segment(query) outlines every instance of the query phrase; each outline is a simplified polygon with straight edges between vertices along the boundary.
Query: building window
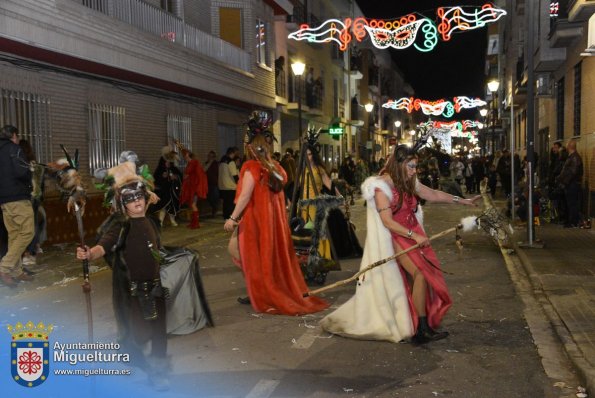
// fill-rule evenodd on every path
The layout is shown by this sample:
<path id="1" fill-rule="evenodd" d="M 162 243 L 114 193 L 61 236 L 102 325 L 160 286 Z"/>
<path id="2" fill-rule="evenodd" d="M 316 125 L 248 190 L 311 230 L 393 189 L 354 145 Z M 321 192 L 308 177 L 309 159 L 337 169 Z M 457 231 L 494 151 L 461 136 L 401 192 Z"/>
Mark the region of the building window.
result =
<path id="1" fill-rule="evenodd" d="M 257 19 L 256 22 L 256 61 L 258 64 L 267 65 L 267 42 L 266 38 L 267 34 L 266 24 L 263 20 Z"/>
<path id="2" fill-rule="evenodd" d="M 556 136 L 557 140 L 564 140 L 564 89 L 565 81 L 563 77 L 557 82 L 556 91 Z"/>
<path id="3" fill-rule="evenodd" d="M 183 147 L 191 151 L 192 151 L 191 117 L 189 117 L 174 115 L 167 115 L 167 129 L 168 139 L 179 143 Z M 181 155 L 180 158 L 179 168 L 183 170 L 186 166 L 186 162 Z"/>
<path id="4" fill-rule="evenodd" d="M 124 150 L 125 142 L 125 108 L 116 106 L 97 104 L 89 104 L 89 151 L 90 157 L 89 161 L 90 169 L 92 176 L 98 169 L 108 169 L 115 166 L 119 163 L 119 155 Z"/>
<path id="5" fill-rule="evenodd" d="M 161 9 L 162 9 L 167 12 L 172 14 L 179 18 L 183 18 L 183 1 L 179 0 L 161 0 Z"/>
<path id="6" fill-rule="evenodd" d="M 574 96 L 573 105 L 574 109 L 573 130 L 575 136 L 579 136 L 581 128 L 581 92 L 582 70 L 582 61 L 575 65 L 574 70 Z"/>
<path id="7" fill-rule="evenodd" d="M 171 13 L 175 12 L 174 11 L 174 7 L 173 0 L 161 0 L 161 8 L 165 11 Z"/>
<path id="8" fill-rule="evenodd" d="M 36 94 L 10 90 L 0 89 L 0 127 L 9 124 L 18 128 L 20 138 L 28 140 L 32 147 L 35 153 L 37 161 L 41 163 L 47 163 L 52 160 L 51 145 L 50 100 L 49 97 Z"/>
<path id="9" fill-rule="evenodd" d="M 230 43 L 240 48 L 243 48 L 242 43 L 242 25 L 241 8 L 231 8 L 219 7 L 219 35 L 221 39 Z"/>
<path id="10" fill-rule="evenodd" d="M 333 80 L 333 117 L 338 119 L 339 115 L 339 106 L 340 98 L 339 100 L 340 95 L 339 90 L 339 81 L 336 77 Z"/>

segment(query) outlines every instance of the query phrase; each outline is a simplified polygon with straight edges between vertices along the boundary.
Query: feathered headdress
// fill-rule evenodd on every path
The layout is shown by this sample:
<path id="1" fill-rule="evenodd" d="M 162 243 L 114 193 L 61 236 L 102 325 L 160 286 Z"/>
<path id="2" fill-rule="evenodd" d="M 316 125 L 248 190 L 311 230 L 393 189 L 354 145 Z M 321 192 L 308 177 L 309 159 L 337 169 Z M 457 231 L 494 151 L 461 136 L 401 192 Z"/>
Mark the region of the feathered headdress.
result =
<path id="1" fill-rule="evenodd" d="M 320 151 L 320 145 L 318 141 L 320 135 L 321 129 L 315 130 L 313 127 L 309 126 L 307 131 L 306 134 L 305 139 L 307 143 L 310 148 L 316 150 L 317 153 L 321 152 Z"/>
<path id="2" fill-rule="evenodd" d="M 54 177 L 57 183 L 58 188 L 63 197 L 68 197 L 67 208 L 69 213 L 76 203 L 83 213 L 86 202 L 86 194 L 81 177 L 78 171 L 79 163 L 79 152 L 77 148 L 72 158 L 64 146 L 65 145 L 59 144 L 65 155 L 65 158 L 59 159 L 55 162 L 47 164 L 47 168 L 50 176 Z"/>
<path id="3" fill-rule="evenodd" d="M 154 187 L 154 179 L 147 165 L 144 164 L 137 168 L 136 163 L 139 159 L 133 151 L 124 151 L 119 158 L 124 162 L 107 170 L 106 174 L 102 182 L 96 185 L 96 188 L 105 191 L 103 205 L 116 211 L 125 213 L 125 207 L 122 201 L 121 194 L 125 190 L 142 192 L 145 198 L 147 207 L 151 204 L 156 203 L 159 199 L 153 191 Z M 126 155 L 135 154 L 131 157 Z"/>
<path id="4" fill-rule="evenodd" d="M 270 130 L 272 123 L 272 118 L 267 111 L 254 111 L 250 116 L 247 125 L 247 129 L 245 143 L 250 144 L 256 135 L 263 135 L 268 143 L 271 144 L 277 140 L 274 135 Z"/>

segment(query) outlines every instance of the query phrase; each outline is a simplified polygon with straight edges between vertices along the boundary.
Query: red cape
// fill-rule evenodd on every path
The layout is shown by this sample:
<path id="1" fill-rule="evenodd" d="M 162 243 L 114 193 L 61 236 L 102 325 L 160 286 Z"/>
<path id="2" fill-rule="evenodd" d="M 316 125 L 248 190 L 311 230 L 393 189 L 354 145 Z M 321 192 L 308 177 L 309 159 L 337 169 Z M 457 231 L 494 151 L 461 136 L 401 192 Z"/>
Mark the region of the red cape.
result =
<path id="1" fill-rule="evenodd" d="M 188 164 L 184 172 L 184 179 L 183 179 L 180 197 L 180 204 L 184 204 L 186 203 L 191 204 L 195 195 L 200 199 L 206 198 L 208 190 L 207 176 L 202 166 L 198 160 L 192 159 Z"/>
<path id="2" fill-rule="evenodd" d="M 267 183 L 269 177 L 268 172 L 258 161 L 248 160 L 242 167 L 236 195 L 236 202 L 240 195 L 244 174 L 249 171 L 256 183 L 250 201 L 244 211 L 239 227 L 238 236 L 242 267 L 251 304 L 256 311 L 273 314 L 297 315 L 321 311 L 329 306 L 325 301 L 316 297 L 303 298 L 303 294 L 308 290 L 298 262 L 292 242 L 285 207 L 285 199 L 283 191 L 275 193 L 270 190 Z M 277 170 L 283 175 L 284 182 L 288 179 L 283 169 L 276 161 Z"/>

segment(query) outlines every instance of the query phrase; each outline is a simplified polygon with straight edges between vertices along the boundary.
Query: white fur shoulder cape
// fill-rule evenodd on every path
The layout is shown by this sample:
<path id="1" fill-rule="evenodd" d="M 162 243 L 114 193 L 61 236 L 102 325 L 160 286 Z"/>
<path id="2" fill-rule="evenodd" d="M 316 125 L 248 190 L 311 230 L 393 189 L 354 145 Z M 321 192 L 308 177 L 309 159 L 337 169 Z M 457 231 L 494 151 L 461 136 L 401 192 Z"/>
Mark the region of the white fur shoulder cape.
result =
<path id="1" fill-rule="evenodd" d="M 413 335 L 413 324 L 407 295 L 401 273 L 396 262 L 392 260 L 369 271 L 361 276 L 354 295 L 336 310 L 321 320 L 321 326 L 328 332 L 348 337 L 369 340 L 383 340 L 398 342 Z M 394 254 L 392 239 L 390 233 L 382 223 L 375 204 L 374 196 L 377 188 L 391 200 L 392 192 L 390 186 L 380 177 L 369 177 L 361 186 L 363 196 L 367 202 L 367 235 L 360 270 L 371 264 Z"/>

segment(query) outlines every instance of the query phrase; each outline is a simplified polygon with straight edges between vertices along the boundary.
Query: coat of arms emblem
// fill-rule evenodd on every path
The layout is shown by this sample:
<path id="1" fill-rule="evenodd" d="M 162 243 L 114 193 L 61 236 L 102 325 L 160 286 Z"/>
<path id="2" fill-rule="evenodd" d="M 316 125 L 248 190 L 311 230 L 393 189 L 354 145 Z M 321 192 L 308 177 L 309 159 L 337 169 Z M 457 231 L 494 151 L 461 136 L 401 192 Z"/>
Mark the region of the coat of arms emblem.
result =
<path id="1" fill-rule="evenodd" d="M 7 327 L 12 336 L 11 347 L 11 371 L 13 380 L 19 384 L 26 387 L 36 387 L 45 381 L 49 374 L 49 335 L 53 329 L 53 325 L 45 325 L 41 322 L 36 325 L 30 321 L 24 325 L 19 322 L 14 326 L 10 325 Z"/>

